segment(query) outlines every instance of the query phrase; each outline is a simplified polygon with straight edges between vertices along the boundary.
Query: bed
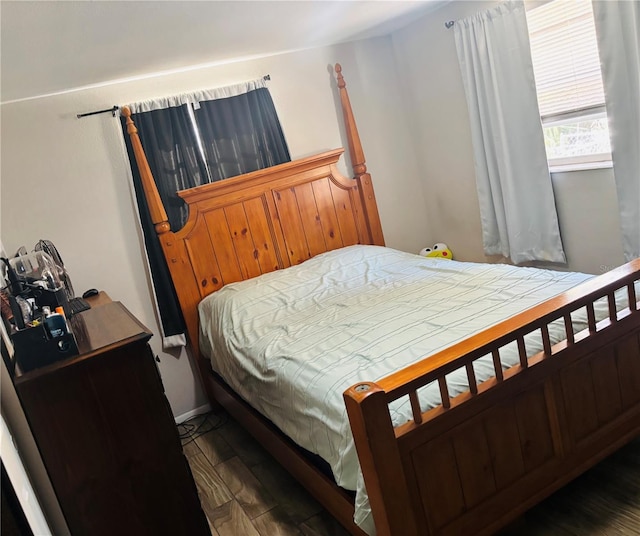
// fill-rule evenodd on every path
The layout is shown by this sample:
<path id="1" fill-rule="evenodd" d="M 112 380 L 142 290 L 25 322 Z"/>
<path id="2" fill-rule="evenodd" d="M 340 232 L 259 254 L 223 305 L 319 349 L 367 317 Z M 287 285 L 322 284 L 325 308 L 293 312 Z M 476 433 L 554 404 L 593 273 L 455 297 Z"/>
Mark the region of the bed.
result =
<path id="1" fill-rule="evenodd" d="M 343 178 L 336 165 L 344 150 L 338 149 L 179 193 L 189 207 L 189 218 L 183 229 L 172 233 L 129 112 L 123 109 L 153 220 L 166 257 L 187 326 L 190 348 L 213 406 L 223 406 L 353 534 L 406 535 L 491 534 L 640 433 L 640 312 L 638 302 L 640 259 L 597 277 L 540 270 L 427 259 L 385 248 L 374 192 L 339 64 L 336 69 L 354 179 Z M 370 330 L 407 333 L 398 350 L 383 350 L 366 340 L 359 349 L 349 349 L 345 343 L 360 336 L 356 324 L 368 325 Z M 302 411 L 317 417 L 305 425 L 288 425 L 272 406 L 303 407 L 329 397 L 333 406 Z M 395 312 L 383 299 L 395 295 L 416 309 L 426 311 L 429 321 Z M 332 412 L 338 418 L 333 434 L 344 442 L 332 457 L 335 441 L 318 448 L 331 433 L 317 424 Z M 428 270 L 434 297 L 414 295 L 415 283 Z M 534 285 L 526 292 L 506 284 L 515 269 Z M 464 296 L 471 317 L 482 320 L 478 326 L 455 316 L 456 304 Z M 342 286 L 345 280 L 365 282 L 366 301 L 353 288 Z M 291 316 L 274 314 L 291 306 L 278 306 L 287 294 L 295 298 Z M 312 345 L 300 335 L 313 330 L 318 348 L 309 356 L 303 352 Z M 399 268 L 404 285 L 386 278 L 391 271 L 382 260 Z M 441 340 L 425 332 L 425 322 L 452 338 Z M 379 358 L 384 352 L 402 356 L 393 368 Z M 264 312 L 265 324 L 256 324 L 247 304 Z M 267 386 L 266 395 L 251 395 L 260 375 Z M 378 367 L 353 374 L 353 363 L 375 363 Z M 273 370 L 293 367 L 293 374 L 273 380 Z M 468 270 L 491 274 L 493 288 Z M 299 275 L 311 272 L 325 281 L 321 286 Z M 332 372 L 329 389 L 317 374 L 321 370 Z M 354 296 L 362 309 L 345 309 L 348 296 Z M 335 359 L 350 370 L 336 369 L 319 357 Z M 304 311 L 294 309 L 306 296 L 312 301 Z M 482 281 L 473 291 L 466 286 L 471 279 Z M 457 296 L 445 287 L 456 280 Z M 365 274 L 384 274 L 372 283 Z M 254 286 L 266 301 L 257 304 Z M 375 312 L 371 303 L 379 301 L 383 312 Z M 313 309 L 322 301 L 331 311 Z M 278 291 L 267 299 L 267 287 Z M 536 276 L 550 282 L 538 286 Z M 447 302 L 435 298 L 441 291 Z M 285 396 L 278 403 L 272 394 Z"/>

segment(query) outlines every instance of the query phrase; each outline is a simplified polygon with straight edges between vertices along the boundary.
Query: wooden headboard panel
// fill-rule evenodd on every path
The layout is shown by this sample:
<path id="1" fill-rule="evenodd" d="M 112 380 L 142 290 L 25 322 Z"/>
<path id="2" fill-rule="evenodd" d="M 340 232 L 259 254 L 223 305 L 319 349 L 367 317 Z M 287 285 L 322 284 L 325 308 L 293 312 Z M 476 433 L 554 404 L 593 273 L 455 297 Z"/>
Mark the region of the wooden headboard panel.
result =
<path id="1" fill-rule="evenodd" d="M 300 263 L 320 253 L 355 244 L 370 244 L 385 245 L 371 179 L 367 172 L 363 154 L 343 79 L 337 65 L 338 79 L 355 179 L 344 178 L 335 166 L 344 150 L 337 149 L 177 193 L 189 206 L 189 219 L 181 230 L 172 232 L 129 110 L 123 109 L 150 211 L 174 284 L 186 324 L 192 351 L 199 357 L 197 305 L 202 298 L 227 284 Z"/>

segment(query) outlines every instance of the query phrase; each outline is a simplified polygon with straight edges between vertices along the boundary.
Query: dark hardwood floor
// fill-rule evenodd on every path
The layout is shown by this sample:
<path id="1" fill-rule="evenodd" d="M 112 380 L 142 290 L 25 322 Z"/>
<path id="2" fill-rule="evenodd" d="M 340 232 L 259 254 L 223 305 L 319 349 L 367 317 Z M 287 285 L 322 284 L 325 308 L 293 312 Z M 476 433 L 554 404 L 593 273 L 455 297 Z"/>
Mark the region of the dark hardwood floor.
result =
<path id="1" fill-rule="evenodd" d="M 585 473 L 527 512 L 506 529 L 500 532 L 501 536 L 640 536 L 640 438 L 637 438 L 590 470 Z"/>
<path id="2" fill-rule="evenodd" d="M 194 427 L 195 440 L 188 437 L 183 438 L 183 448 L 189 462 L 213 536 L 348 536 L 347 532 L 246 432 L 238 424 L 225 414 L 209 416 L 206 422 L 200 423 L 197 418 L 189 423 Z"/>
<path id="3" fill-rule="evenodd" d="M 346 531 L 276 462 L 231 418 L 224 413 L 192 420 L 188 425 L 193 436 L 184 435 L 183 444 L 213 536 L 347 536 Z M 532 509 L 501 532 L 499 536 L 640 536 L 640 437 Z"/>

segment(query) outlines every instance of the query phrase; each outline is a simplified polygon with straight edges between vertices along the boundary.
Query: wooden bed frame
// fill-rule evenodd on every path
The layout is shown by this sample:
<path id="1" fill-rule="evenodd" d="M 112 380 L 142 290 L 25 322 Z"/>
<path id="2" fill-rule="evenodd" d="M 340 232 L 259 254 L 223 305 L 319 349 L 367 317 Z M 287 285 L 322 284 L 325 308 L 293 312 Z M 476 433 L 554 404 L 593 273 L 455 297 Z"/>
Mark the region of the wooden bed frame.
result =
<path id="1" fill-rule="evenodd" d="M 361 383 L 345 391 L 344 397 L 378 535 L 394 536 L 491 534 L 640 433 L 640 309 L 633 283 L 640 280 L 640 258 L 592 280 L 375 383 Z M 199 352 L 197 305 L 202 298 L 228 283 L 297 264 L 319 253 L 357 243 L 385 245 L 376 203 L 340 66 L 335 65 L 355 178 L 343 178 L 335 167 L 343 149 L 332 151 L 178 193 L 189 206 L 189 219 L 183 229 L 172 233 L 129 111 L 123 109 L 154 222 L 171 272 L 186 323 L 191 348 L 211 402 L 222 406 L 252 433 L 352 534 L 364 534 L 353 522 L 353 496 L 339 488 L 298 448 L 219 379 Z M 413 408 L 413 422 L 393 428 L 387 404 L 408 395 Z M 439 381 L 442 405 L 422 413 L 415 390 L 433 381 Z M 472 390 L 452 398 L 448 393 L 444 376 L 457 368 L 465 368 Z M 494 355 L 495 377 L 477 385 L 471 363 L 484 355 Z M 520 354 L 520 364 L 503 372 L 499 364 L 500 347 L 515 340 Z M 527 359 L 524 336 L 536 330 L 541 334 L 545 350 Z M 564 320 L 567 340 L 551 346 L 547 325 L 557 319 Z M 574 334 L 568 315 L 579 308 L 587 311 L 589 328 Z M 593 303 L 602 297 L 609 301 L 609 318 L 596 323 Z M 628 306 L 616 312 L 613 292 L 623 288 Z"/>

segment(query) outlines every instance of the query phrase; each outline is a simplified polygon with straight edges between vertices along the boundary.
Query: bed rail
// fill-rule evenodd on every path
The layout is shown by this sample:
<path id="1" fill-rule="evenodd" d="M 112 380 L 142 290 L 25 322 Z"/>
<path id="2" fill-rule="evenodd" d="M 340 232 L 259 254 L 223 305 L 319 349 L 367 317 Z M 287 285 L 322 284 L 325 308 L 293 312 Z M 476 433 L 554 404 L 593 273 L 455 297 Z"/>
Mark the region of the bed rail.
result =
<path id="1" fill-rule="evenodd" d="M 640 282 L 640 258 L 536 306 L 472 337 L 376 382 L 364 382 L 352 386 L 344 395 L 357 449 L 379 534 L 425 534 L 424 528 L 407 527 L 407 519 L 423 519 L 432 534 L 463 533 L 473 525 L 473 534 L 481 534 L 480 524 L 462 518 L 476 519 L 475 507 L 483 501 L 481 474 L 493 482 L 490 487 L 499 489 L 497 472 L 505 470 L 495 458 L 507 442 L 517 451 L 522 445 L 525 414 L 548 430 L 550 457 L 561 458 L 569 451 L 575 450 L 601 429 L 640 412 L 640 306 L 635 286 Z M 443 502 L 431 491 L 421 485 L 420 478 L 434 479 L 431 473 L 439 471 L 428 458 L 457 468 L 450 474 L 460 482 L 459 503 L 449 497 Z M 502 396 L 517 408 L 511 432 L 499 432 L 496 437 L 490 429 Z M 406 395 L 410 400 L 413 417 L 412 421 L 393 428 L 388 404 Z M 422 411 L 417 390 L 433 382 L 438 382 L 442 402 L 438 407 Z M 445 376 L 458 369 L 465 369 L 470 388 L 464 393 L 451 398 Z M 493 357 L 494 377 L 478 385 L 473 366 L 475 360 L 488 355 Z M 485 461 L 473 470 L 459 467 L 466 463 L 460 454 L 467 449 L 488 448 Z M 511 342 L 517 345 L 519 364 L 503 371 L 499 351 Z M 566 340 L 552 345 L 548 326 L 558 319 L 564 323 Z M 524 337 L 532 333 L 540 334 L 543 350 L 528 356 Z M 587 329 L 575 334 L 570 314 L 586 309 Z M 541 467 L 534 464 L 511 482 L 501 482 L 505 490 L 528 478 Z M 593 303 L 605 298 L 608 309 L 607 317 L 597 322 Z M 382 469 L 396 474 L 397 488 L 390 487 L 386 478 L 379 478 Z M 626 297 L 623 306 L 616 304 L 615 291 L 622 291 Z M 482 396 L 492 400 L 492 407 L 478 403 Z M 446 503 L 450 511 L 438 513 L 438 505 Z M 527 400 L 520 409 L 517 391 Z M 471 439 L 470 430 L 485 439 Z M 414 469 L 423 464 L 423 475 Z M 469 447 L 477 441 L 486 445 Z M 416 517 L 407 508 L 419 511 Z M 510 408 L 501 408 L 507 415 Z M 474 398 L 475 404 L 465 404 Z M 471 475 L 465 481 L 465 471 Z"/>

